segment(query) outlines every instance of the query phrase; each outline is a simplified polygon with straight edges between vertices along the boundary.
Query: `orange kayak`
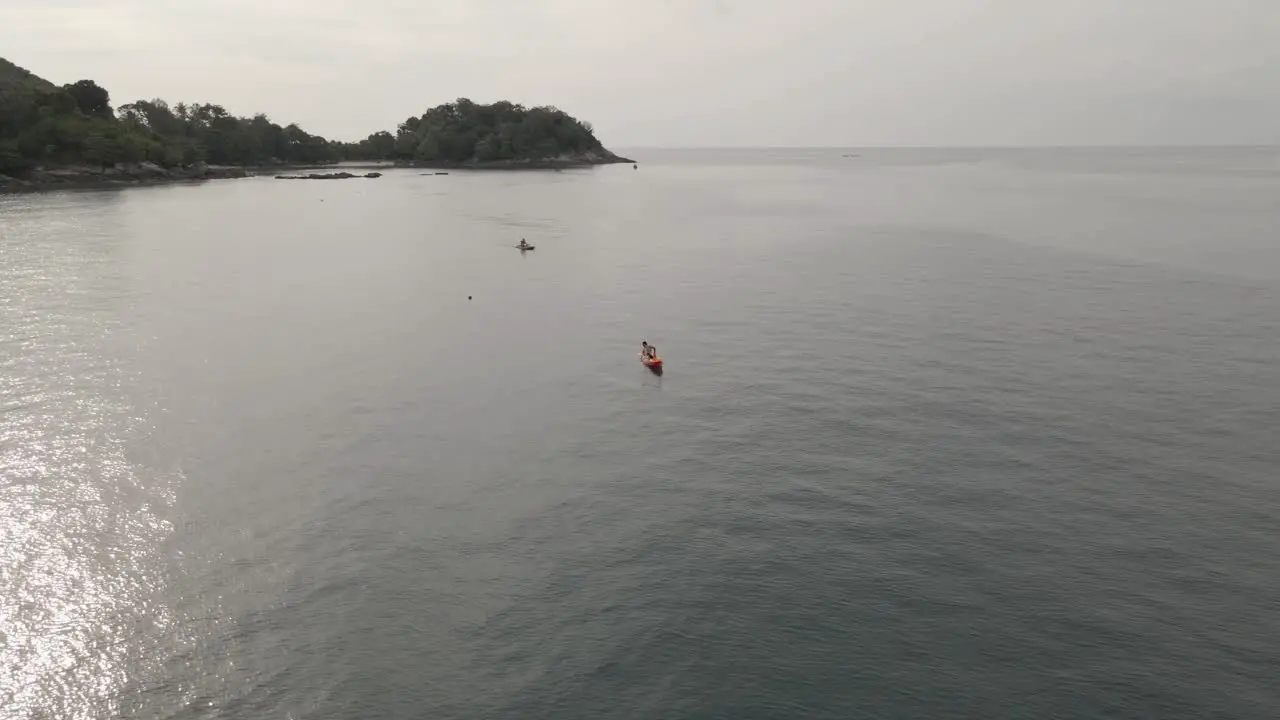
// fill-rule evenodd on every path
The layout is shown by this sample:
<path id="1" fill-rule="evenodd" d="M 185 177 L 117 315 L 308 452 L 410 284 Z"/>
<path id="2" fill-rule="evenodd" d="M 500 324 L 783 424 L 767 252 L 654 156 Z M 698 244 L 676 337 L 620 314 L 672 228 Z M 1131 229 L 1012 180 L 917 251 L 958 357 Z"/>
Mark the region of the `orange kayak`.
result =
<path id="1" fill-rule="evenodd" d="M 660 357 L 650 358 L 641 355 L 641 362 L 652 370 L 661 371 L 664 363 Z"/>

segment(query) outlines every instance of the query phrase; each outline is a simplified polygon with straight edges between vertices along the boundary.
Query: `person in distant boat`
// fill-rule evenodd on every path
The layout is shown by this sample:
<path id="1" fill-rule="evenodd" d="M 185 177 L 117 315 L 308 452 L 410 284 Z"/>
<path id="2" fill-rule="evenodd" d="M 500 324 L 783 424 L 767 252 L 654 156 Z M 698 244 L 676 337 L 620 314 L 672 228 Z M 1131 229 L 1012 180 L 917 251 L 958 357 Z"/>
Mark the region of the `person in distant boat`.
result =
<path id="1" fill-rule="evenodd" d="M 657 357 L 656 347 L 647 343 L 647 341 L 642 341 L 642 355 L 647 359 L 653 359 Z"/>
<path id="2" fill-rule="evenodd" d="M 520 248 L 525 248 L 529 247 L 529 246 L 527 242 L 524 238 L 522 238 L 519 245 Z"/>

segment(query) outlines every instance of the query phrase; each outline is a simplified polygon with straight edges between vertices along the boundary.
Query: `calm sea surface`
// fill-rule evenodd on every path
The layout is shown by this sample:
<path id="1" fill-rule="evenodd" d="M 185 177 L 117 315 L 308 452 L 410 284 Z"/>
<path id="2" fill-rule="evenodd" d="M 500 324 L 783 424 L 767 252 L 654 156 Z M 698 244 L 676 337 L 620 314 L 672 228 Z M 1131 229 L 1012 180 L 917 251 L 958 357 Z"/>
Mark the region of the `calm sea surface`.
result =
<path id="1" fill-rule="evenodd" d="M 378 180 L 290 182 L 259 178 L 177 186 L 0 197 L 0 719 L 57 718 L 726 718 L 1278 718 L 1280 713 L 1280 150 L 860 150 L 632 152 L 641 165 L 540 173 L 390 172 Z M 668 367 L 660 378 L 636 362 L 641 338 L 656 344 Z M 511 247 L 523 236 L 538 248 L 523 255 Z"/>

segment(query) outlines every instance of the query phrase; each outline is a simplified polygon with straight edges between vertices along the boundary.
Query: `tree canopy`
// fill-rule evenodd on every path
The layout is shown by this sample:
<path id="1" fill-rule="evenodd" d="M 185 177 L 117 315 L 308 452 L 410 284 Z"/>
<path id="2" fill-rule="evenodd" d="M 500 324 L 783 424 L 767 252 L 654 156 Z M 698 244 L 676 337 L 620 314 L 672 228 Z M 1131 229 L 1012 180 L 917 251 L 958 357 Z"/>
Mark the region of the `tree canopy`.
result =
<path id="1" fill-rule="evenodd" d="M 390 160 L 429 163 L 483 163 L 543 159 L 592 153 L 608 155 L 589 124 L 578 120 L 555 107 L 527 107 L 506 101 L 480 105 L 465 97 L 454 102 L 437 106 L 416 117 L 411 117 L 400 123 L 394 134 L 387 131 L 376 132 L 360 142 L 343 145 L 343 158 L 355 160 Z"/>
<path id="2" fill-rule="evenodd" d="M 409 117 L 393 131 L 379 131 L 356 143 L 342 143 L 309 134 L 293 123 L 282 127 L 264 115 L 237 117 L 218 104 L 170 104 L 161 99 L 139 100 L 114 108 L 108 91 L 88 78 L 59 87 L 0 58 L 0 173 L 20 172 L 40 165 L 86 163 L 106 165 L 147 161 L 168 167 L 204 162 L 221 165 L 318 164 L 347 160 L 389 160 L 408 163 L 481 164 L 591 156 L 598 161 L 620 160 L 604 149 L 589 125 L 552 106 L 528 107 L 505 101 L 484 105 L 464 98 L 429 109 L 419 117 Z"/>
<path id="3" fill-rule="evenodd" d="M 232 116 L 221 105 L 179 103 L 173 106 L 160 99 L 141 100 L 112 109 L 109 92 L 89 79 L 58 87 L 6 61 L 0 60 L 0 172 L 19 172 L 45 163 L 89 163 L 107 165 L 116 163 L 149 161 L 166 167 L 203 162 L 217 165 L 314 164 L 338 161 L 341 145 L 308 133 L 293 124 L 282 127 L 263 115 L 247 118 Z"/>

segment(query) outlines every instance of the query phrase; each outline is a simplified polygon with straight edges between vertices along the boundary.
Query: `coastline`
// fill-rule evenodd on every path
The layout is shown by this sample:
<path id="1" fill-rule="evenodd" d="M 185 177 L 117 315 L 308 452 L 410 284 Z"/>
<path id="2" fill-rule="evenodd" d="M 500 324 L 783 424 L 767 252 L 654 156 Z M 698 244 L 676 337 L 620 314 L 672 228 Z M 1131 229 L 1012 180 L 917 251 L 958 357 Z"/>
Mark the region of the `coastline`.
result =
<path id="1" fill-rule="evenodd" d="M 392 167 L 452 170 L 552 170 L 583 168 L 614 164 L 636 164 L 635 160 L 605 151 L 543 158 L 512 160 L 502 160 L 482 162 L 474 160 L 462 161 L 396 161 Z"/>
<path id="2" fill-rule="evenodd" d="M 16 176 L 0 175 L 0 195 L 51 190 L 76 190 L 133 187 L 202 182 L 208 180 L 242 178 L 277 174 L 283 171 L 377 169 L 424 169 L 494 171 L 579 169 L 612 164 L 635 164 L 635 160 L 616 155 L 605 152 L 522 160 L 480 161 L 354 161 L 320 164 L 277 164 L 253 166 L 225 166 L 200 163 L 185 167 L 164 168 L 153 163 L 120 164 L 103 168 L 84 165 L 69 165 L 35 169 Z"/>
<path id="3" fill-rule="evenodd" d="M 142 162 L 102 167 L 83 165 L 69 165 L 35 169 L 15 176 L 0 175 L 0 194 L 8 194 L 63 189 L 95 189 L 198 182 L 215 179 L 243 178 L 253 174 L 246 167 L 210 165 L 199 163 L 185 167 L 164 168 L 153 163 Z"/>

